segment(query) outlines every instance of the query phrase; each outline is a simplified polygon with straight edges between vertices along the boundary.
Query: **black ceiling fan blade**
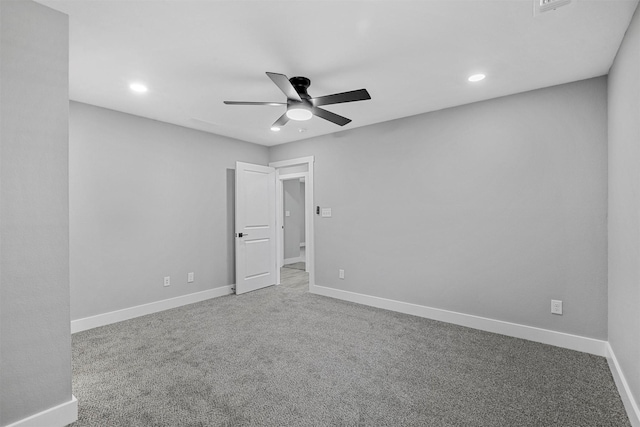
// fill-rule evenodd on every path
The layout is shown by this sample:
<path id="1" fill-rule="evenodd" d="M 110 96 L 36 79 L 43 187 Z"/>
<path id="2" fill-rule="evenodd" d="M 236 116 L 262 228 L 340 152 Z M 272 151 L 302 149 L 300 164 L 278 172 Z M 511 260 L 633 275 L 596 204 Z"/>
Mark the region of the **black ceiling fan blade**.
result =
<path id="1" fill-rule="evenodd" d="M 324 105 L 328 105 L 341 103 L 358 101 L 367 100 L 371 99 L 371 97 L 366 89 L 360 89 L 352 91 L 340 93 L 330 95 L 314 98 L 310 100 L 313 106 L 316 107 Z"/>
<path id="2" fill-rule="evenodd" d="M 310 110 L 314 115 L 336 124 L 342 126 L 343 126 L 351 122 L 351 119 L 341 116 L 321 108 L 314 107 Z"/>
<path id="3" fill-rule="evenodd" d="M 272 127 L 280 127 L 285 125 L 289 120 L 288 116 L 287 116 L 286 112 L 279 118 L 273 123 Z"/>
<path id="4" fill-rule="evenodd" d="M 280 89 L 287 97 L 289 99 L 301 102 L 302 101 L 299 95 L 289 80 L 286 75 L 276 73 L 266 72 L 268 76 Z"/>
<path id="5" fill-rule="evenodd" d="M 288 105 L 286 103 L 276 102 L 254 102 L 232 101 L 224 101 L 223 100 L 224 104 L 231 105 L 258 105 L 279 106 L 284 106 Z"/>

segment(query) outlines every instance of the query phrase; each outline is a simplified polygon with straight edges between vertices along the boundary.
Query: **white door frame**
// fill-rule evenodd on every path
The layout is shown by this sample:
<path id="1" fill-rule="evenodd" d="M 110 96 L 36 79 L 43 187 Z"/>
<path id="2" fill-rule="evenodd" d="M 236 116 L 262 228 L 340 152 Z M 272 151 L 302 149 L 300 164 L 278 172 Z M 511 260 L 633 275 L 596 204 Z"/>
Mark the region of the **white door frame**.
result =
<path id="1" fill-rule="evenodd" d="M 283 245 L 284 241 L 282 228 L 283 224 L 283 189 L 282 182 L 285 180 L 305 177 L 305 235 L 306 269 L 309 275 L 309 289 L 315 286 L 314 227 L 314 196 L 313 191 L 314 187 L 313 183 L 314 175 L 314 156 L 305 157 L 268 163 L 276 169 L 276 205 L 277 209 L 276 222 L 276 227 L 278 231 L 276 234 L 276 242 L 278 257 L 278 266 L 276 273 L 276 283 L 280 285 L 280 268 L 282 264 Z M 307 165 L 307 172 L 291 173 L 280 173 L 281 168 L 300 165 Z"/>

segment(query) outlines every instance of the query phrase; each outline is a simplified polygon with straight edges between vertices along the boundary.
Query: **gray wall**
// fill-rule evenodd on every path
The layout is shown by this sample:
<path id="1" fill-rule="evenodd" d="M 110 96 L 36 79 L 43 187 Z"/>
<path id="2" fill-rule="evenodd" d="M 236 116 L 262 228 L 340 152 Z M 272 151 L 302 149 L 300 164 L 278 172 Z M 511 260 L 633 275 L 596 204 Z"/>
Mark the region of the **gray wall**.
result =
<path id="1" fill-rule="evenodd" d="M 284 216 L 284 259 L 296 258 L 300 256 L 300 244 L 301 240 L 300 229 L 300 224 L 303 219 L 304 213 L 304 205 L 301 201 L 301 195 L 299 179 L 287 180 L 283 182 L 283 196 L 284 210 L 289 212 L 291 216 Z"/>
<path id="2" fill-rule="evenodd" d="M 268 163 L 268 148 L 261 146 L 79 103 L 71 102 L 70 110 L 69 172 L 70 176 L 71 308 L 72 320 L 232 284 L 234 280 L 233 196 L 235 161 L 263 164 Z M 187 272 L 195 272 L 195 282 L 187 284 Z M 171 276 L 171 286 L 163 287 L 163 276 Z"/>
<path id="3" fill-rule="evenodd" d="M 609 341 L 638 404 L 640 396 L 640 130 L 640 9 L 635 14 L 609 74 L 609 191 Z"/>
<path id="4" fill-rule="evenodd" d="M 24 1 L 0 1 L 0 93 L 0 333 L 2 340 L 0 350 L 0 426 L 9 424 L 71 400 L 71 349 L 69 307 L 68 116 L 68 21 L 65 15 L 36 3 Z"/>
<path id="5" fill-rule="evenodd" d="M 607 339 L 607 84 L 605 76 L 379 124 L 270 148 L 270 161 L 315 155 L 315 205 L 332 208 L 332 218 L 315 217 L 316 281 L 318 285 L 601 339 Z M 564 300 L 564 316 L 550 315 L 550 299 Z M 345 280 L 338 280 L 339 268 L 345 269 Z"/>

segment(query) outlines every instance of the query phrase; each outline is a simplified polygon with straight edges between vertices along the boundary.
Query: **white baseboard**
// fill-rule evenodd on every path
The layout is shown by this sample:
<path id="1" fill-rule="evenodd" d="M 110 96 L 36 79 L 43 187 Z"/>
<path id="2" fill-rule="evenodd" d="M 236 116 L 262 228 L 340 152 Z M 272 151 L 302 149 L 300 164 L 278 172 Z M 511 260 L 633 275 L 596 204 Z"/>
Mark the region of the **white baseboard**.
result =
<path id="1" fill-rule="evenodd" d="M 609 366 L 622 401 L 626 410 L 630 422 L 633 427 L 640 427 L 640 409 L 631 391 L 613 350 L 609 342 L 606 345 L 606 355 Z"/>
<path id="2" fill-rule="evenodd" d="M 303 262 L 306 260 L 301 256 L 297 256 L 299 257 L 289 258 L 285 258 L 283 263 L 284 265 L 291 264 L 299 262 Z"/>
<path id="3" fill-rule="evenodd" d="M 72 399 L 69 401 L 33 415 L 8 425 L 7 427 L 40 427 L 44 426 L 53 427 L 62 427 L 74 422 L 78 419 L 78 403 L 76 398 L 72 395 Z"/>
<path id="4" fill-rule="evenodd" d="M 234 285 L 229 285 L 212 289 L 145 304 L 114 311 L 71 321 L 71 333 L 74 333 L 142 316 L 202 301 L 209 299 L 232 294 Z"/>
<path id="5" fill-rule="evenodd" d="M 421 317 L 445 322 L 481 330 L 556 346 L 601 356 L 606 356 L 606 341 L 518 324 L 466 314 L 424 306 L 393 300 L 325 287 L 317 286 L 310 286 L 310 292 L 316 294 L 366 305 Z"/>

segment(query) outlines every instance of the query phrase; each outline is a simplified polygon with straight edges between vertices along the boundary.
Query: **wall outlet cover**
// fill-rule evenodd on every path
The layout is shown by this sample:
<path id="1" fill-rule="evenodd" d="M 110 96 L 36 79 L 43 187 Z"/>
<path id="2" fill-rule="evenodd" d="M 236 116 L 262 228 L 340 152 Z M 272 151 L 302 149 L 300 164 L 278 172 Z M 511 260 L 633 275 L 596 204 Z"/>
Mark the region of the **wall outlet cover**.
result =
<path id="1" fill-rule="evenodd" d="M 194 282 L 194 274 L 195 273 L 191 272 L 189 273 L 188 274 L 188 283 L 190 283 Z"/>
<path id="2" fill-rule="evenodd" d="M 562 311 L 563 309 L 561 300 L 551 300 L 551 313 L 554 314 L 562 315 Z"/>
<path id="3" fill-rule="evenodd" d="M 167 287 L 165 286 L 170 286 L 170 276 L 165 276 L 164 279 L 164 286 Z"/>

